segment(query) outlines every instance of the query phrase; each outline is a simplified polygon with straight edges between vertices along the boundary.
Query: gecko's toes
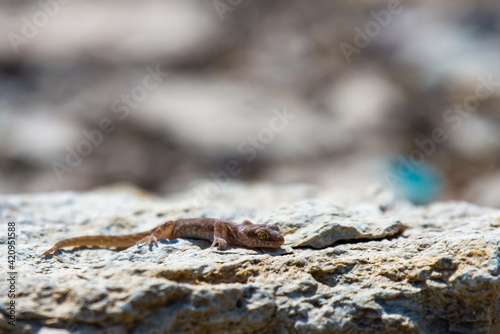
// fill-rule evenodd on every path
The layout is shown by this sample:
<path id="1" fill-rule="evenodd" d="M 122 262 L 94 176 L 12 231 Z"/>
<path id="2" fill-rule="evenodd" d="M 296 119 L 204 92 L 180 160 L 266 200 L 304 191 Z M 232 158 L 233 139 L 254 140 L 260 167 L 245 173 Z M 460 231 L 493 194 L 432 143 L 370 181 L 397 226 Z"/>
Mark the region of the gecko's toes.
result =
<path id="1" fill-rule="evenodd" d="M 223 239 L 218 238 L 216 239 L 215 239 L 210 247 L 211 248 L 215 248 L 217 245 L 217 249 L 220 250 L 225 250 L 227 247 L 227 242 Z"/>
<path id="2" fill-rule="evenodd" d="M 217 249 L 221 251 L 226 250 L 227 248 L 227 243 L 220 243 Z"/>
<path id="3" fill-rule="evenodd" d="M 151 246 L 154 242 L 155 246 L 159 247 L 158 246 L 157 241 L 158 241 L 156 237 L 157 236 L 152 235 L 148 237 L 148 248 L 152 249 L 151 248 Z"/>

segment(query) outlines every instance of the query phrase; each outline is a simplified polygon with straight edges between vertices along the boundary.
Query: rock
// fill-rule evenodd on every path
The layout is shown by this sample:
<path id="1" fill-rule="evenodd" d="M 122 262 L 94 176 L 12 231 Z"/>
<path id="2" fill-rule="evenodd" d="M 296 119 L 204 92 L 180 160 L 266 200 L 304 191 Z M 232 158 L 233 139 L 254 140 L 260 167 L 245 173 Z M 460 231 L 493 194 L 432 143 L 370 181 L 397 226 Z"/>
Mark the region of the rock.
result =
<path id="1" fill-rule="evenodd" d="M 206 205 L 196 206 L 186 200 L 188 193 L 161 199 L 123 186 L 84 193 L 65 192 L 33 195 L 5 195 L 0 197 L 0 211 L 3 222 L 16 222 L 17 320 L 15 332 L 36 333 L 306 333 L 498 333 L 500 329 L 500 265 L 499 241 L 500 211 L 460 202 L 439 203 L 419 208 L 398 200 L 382 208 L 380 202 L 383 191 L 372 191 L 351 202 L 315 187 L 232 184 Z M 121 251 L 102 249 L 66 250 L 45 260 L 39 255 L 60 239 L 74 236 L 96 234 L 127 234 L 149 229 L 169 219 L 216 216 L 241 222 L 246 219 L 259 223 L 278 223 L 285 234 L 286 243 L 282 250 L 268 251 L 231 247 L 224 251 L 209 249 L 209 241 L 183 239 L 159 242 L 158 247 L 134 247 Z M 13 332 L 7 317 L 8 296 L 4 292 L 0 297 L 0 332 Z M 1 279 L 1 291 L 8 291 L 8 281 Z M 7 260 L 7 248 L 1 248 L 2 259 Z M 2 277 L 7 277 L 7 271 L 2 265 Z M 0 240 L 6 245 L 6 234 Z"/>
<path id="2" fill-rule="evenodd" d="M 366 219 L 353 219 L 351 215 L 346 213 L 340 208 L 331 204 L 314 201 L 304 201 L 283 208 L 266 219 L 268 222 L 281 225 L 289 237 L 287 239 L 287 243 L 291 243 L 295 247 L 300 247 L 325 248 L 332 245 L 336 242 L 342 240 L 369 239 L 373 240 L 391 236 L 401 232 L 405 229 L 405 225 L 398 221 L 394 221 L 386 219 L 381 219 L 377 216 Z"/>

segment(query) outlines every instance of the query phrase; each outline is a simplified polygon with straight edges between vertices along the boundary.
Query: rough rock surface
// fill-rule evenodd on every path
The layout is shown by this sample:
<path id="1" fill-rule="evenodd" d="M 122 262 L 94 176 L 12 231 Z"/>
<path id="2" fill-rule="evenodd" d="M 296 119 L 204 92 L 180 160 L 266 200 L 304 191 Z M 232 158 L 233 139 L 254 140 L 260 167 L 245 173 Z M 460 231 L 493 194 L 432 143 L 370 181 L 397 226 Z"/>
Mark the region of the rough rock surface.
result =
<path id="1" fill-rule="evenodd" d="M 282 187 L 261 184 L 257 185 L 231 185 L 205 206 L 194 206 L 187 193 L 166 199 L 153 197 L 139 191 L 101 190 L 85 193 L 68 192 L 32 195 L 10 195 L 0 197 L 2 222 L 15 221 L 17 230 L 17 325 L 14 332 L 33 333 L 464 333 L 500 333 L 500 284 L 499 241 L 500 211 L 462 203 L 438 203 L 424 207 L 415 207 L 403 202 L 393 201 L 387 193 L 377 190 L 356 196 L 336 195 L 329 191 L 302 185 Z M 133 247 L 120 252 L 102 249 L 67 250 L 43 260 L 39 255 L 60 239 L 75 236 L 97 234 L 126 234 L 149 229 L 168 219 L 201 216 L 221 217 L 241 222 L 247 218 L 257 223 L 279 223 L 287 241 L 283 249 L 272 252 L 238 248 L 221 251 L 208 249 L 210 242 L 194 240 L 163 241 L 151 250 L 144 247 Z M 0 295 L 0 333 L 13 332 L 6 319 L 7 294 Z M 1 239 L 2 277 L 6 277 L 6 235 L 4 227 Z M 7 283 L 3 278 L 0 282 L 1 291 L 7 291 Z"/>

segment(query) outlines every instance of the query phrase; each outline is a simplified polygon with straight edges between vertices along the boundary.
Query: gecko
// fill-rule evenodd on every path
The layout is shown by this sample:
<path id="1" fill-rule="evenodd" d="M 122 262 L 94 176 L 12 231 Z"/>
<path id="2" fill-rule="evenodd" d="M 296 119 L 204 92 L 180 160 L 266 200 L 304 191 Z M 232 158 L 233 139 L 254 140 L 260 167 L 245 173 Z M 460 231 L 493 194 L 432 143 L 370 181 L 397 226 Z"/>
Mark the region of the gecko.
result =
<path id="1" fill-rule="evenodd" d="M 148 231 L 133 234 L 123 235 L 99 235 L 83 236 L 66 239 L 59 241 L 50 249 L 42 253 L 42 258 L 65 247 L 94 247 L 124 249 L 136 245 L 147 244 L 149 248 L 153 243 L 157 245 L 158 240 L 167 239 L 185 238 L 200 239 L 212 241 L 210 248 L 217 246 L 219 250 L 224 250 L 230 245 L 247 247 L 248 248 L 278 248 L 284 244 L 284 238 L 279 227 L 275 224 L 254 224 L 247 220 L 240 224 L 229 221 L 211 218 L 191 218 L 168 221 Z"/>

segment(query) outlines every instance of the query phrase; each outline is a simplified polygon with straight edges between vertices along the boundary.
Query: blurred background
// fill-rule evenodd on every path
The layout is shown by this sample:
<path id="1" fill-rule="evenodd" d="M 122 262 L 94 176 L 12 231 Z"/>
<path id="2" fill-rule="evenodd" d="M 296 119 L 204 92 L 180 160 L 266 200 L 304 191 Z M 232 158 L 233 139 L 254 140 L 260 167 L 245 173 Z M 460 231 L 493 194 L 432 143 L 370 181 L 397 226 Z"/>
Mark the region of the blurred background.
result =
<path id="1" fill-rule="evenodd" d="M 68 190 L 82 191 L 123 181 L 162 195 L 194 188 L 202 179 L 220 185 L 235 182 L 313 183 L 328 189 L 362 190 L 375 185 L 390 188 L 417 205 L 451 198 L 500 208 L 500 4 L 497 0 L 472 1 L 283 1 L 217 0 L 213 1 L 159 0 L 147 1 L 13 0 L 0 2 L 0 193 L 17 193 Z"/>

